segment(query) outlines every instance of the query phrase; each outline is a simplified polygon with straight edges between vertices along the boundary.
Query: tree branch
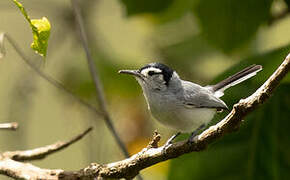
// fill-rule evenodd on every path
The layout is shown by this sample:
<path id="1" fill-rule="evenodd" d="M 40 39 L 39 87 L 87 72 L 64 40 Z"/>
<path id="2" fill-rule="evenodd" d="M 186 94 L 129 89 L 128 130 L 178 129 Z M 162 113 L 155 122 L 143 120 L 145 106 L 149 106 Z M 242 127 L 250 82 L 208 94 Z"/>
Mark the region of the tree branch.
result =
<path id="1" fill-rule="evenodd" d="M 244 117 L 266 101 L 273 93 L 274 90 L 289 71 L 290 67 L 290 53 L 276 71 L 272 75 L 257 91 L 247 98 L 241 100 L 233 106 L 232 111 L 221 121 L 217 124 L 210 127 L 197 136 L 192 144 L 185 141 L 177 142 L 165 149 L 163 146 L 158 148 L 145 148 L 140 152 L 127 159 L 109 164 L 101 165 L 94 163 L 87 167 L 77 172 L 62 172 L 59 176 L 60 179 L 86 179 L 84 178 L 93 179 L 93 177 L 114 178 L 124 178 L 129 179 L 134 177 L 138 174 L 140 170 L 144 169 L 160 162 L 175 158 L 187 153 L 204 150 L 206 146 L 221 137 L 225 134 L 229 133 L 238 128 Z"/>
<path id="2" fill-rule="evenodd" d="M 71 2 L 73 9 L 74 14 L 76 19 L 77 27 L 80 33 L 80 36 L 81 42 L 85 51 L 87 61 L 89 70 L 95 86 L 96 93 L 98 98 L 97 101 L 101 110 L 103 114 L 104 119 L 107 126 L 113 135 L 115 139 L 122 151 L 125 156 L 125 157 L 129 157 L 129 154 L 124 143 L 122 141 L 113 125 L 112 120 L 107 109 L 107 107 L 105 99 L 102 85 L 97 72 L 96 66 L 90 52 L 88 44 L 87 35 L 85 31 L 85 29 L 83 19 L 81 15 L 81 11 L 78 4 L 76 0 L 71 0 Z"/>
<path id="3" fill-rule="evenodd" d="M 67 141 L 60 141 L 53 144 L 42 147 L 36 148 L 31 150 L 19 151 L 8 151 L 3 153 L 2 156 L 9 158 L 16 161 L 22 161 L 33 160 L 42 159 L 46 157 L 46 156 L 61 150 L 67 147 L 76 142 L 82 138 L 93 129 L 90 127 L 80 134 L 74 137 Z"/>
<path id="4" fill-rule="evenodd" d="M 45 158 L 46 156 L 61 150 L 67 147 L 81 139 L 92 130 L 92 126 L 83 132 L 67 141 L 63 142 L 58 142 L 54 144 L 30 150 L 22 151 L 17 151 L 5 152 L 0 155 L 0 173 L 16 179 L 49 179 L 51 180 L 58 179 L 58 175 L 64 170 L 58 169 L 53 170 L 47 169 L 42 169 L 31 164 L 18 162 L 18 161 L 33 160 Z"/>
<path id="5" fill-rule="evenodd" d="M 14 122 L 10 122 L 12 123 L 1 123 L 0 126 L 0 130 L 16 130 L 18 127 L 18 123 Z"/>

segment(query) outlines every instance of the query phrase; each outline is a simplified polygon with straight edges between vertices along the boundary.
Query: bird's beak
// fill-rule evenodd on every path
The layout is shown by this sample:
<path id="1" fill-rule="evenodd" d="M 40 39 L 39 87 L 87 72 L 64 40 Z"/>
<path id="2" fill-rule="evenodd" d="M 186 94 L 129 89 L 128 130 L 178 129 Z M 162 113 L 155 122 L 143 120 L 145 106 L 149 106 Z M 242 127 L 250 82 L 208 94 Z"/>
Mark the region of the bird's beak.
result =
<path id="1" fill-rule="evenodd" d="M 143 80 L 143 76 L 142 75 L 139 71 L 135 70 L 120 70 L 119 73 L 122 74 L 127 74 L 132 75 L 139 78 Z"/>

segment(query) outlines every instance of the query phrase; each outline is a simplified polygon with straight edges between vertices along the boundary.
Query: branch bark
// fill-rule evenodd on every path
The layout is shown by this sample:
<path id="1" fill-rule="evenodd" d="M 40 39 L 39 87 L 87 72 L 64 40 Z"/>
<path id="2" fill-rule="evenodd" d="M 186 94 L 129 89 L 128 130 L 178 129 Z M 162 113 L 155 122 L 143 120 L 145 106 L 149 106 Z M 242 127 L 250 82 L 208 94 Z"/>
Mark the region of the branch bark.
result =
<path id="1" fill-rule="evenodd" d="M 14 122 L 10 122 L 12 123 L 1 123 L 0 126 L 0 130 L 16 130 L 18 127 L 18 123 Z"/>
<path id="2" fill-rule="evenodd" d="M 60 169 L 51 170 L 49 169 L 42 169 L 28 163 L 23 163 L 12 160 L 8 158 L 3 158 L 5 159 L 0 160 L 0 174 L 2 174 L 11 177 L 15 179 L 25 179 L 29 180 L 44 179 L 54 180 L 58 179 L 58 174 L 64 171 Z"/>

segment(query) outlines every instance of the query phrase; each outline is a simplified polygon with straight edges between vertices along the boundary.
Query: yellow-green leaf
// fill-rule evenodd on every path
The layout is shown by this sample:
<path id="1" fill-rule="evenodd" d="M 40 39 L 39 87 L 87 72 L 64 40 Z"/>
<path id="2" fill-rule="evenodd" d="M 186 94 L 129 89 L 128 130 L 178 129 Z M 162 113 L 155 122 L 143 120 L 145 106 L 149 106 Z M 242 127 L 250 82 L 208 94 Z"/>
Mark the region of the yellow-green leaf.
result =
<path id="1" fill-rule="evenodd" d="M 51 27 L 49 22 L 47 18 L 43 17 L 42 19 L 33 19 L 32 18 L 31 23 L 35 28 L 37 30 L 33 30 L 33 37 L 34 41 L 32 42 L 31 47 L 33 49 L 38 53 L 43 56 L 46 56 L 46 53 L 50 31 Z"/>
<path id="2" fill-rule="evenodd" d="M 40 55 L 45 57 L 46 55 L 46 54 L 50 32 L 51 27 L 49 22 L 47 18 L 45 17 L 44 17 L 41 19 L 30 19 L 30 18 L 27 13 L 27 12 L 21 3 L 20 4 L 17 0 L 13 0 L 13 1 L 17 7 L 18 7 L 25 18 L 29 23 L 31 27 L 33 35 L 33 41 L 31 45 L 31 48 L 37 53 Z"/>

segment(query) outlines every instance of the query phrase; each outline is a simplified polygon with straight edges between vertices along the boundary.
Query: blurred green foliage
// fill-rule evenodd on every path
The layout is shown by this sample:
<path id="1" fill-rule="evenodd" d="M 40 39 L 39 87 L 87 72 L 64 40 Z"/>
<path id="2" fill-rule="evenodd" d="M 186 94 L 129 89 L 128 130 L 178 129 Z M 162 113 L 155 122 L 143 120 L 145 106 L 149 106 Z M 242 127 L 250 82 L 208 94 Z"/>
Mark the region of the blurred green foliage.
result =
<path id="1" fill-rule="evenodd" d="M 256 32 L 261 24 L 267 21 L 269 17 L 272 0 L 242 0 L 244 1 L 236 0 L 202 0 L 194 9 L 194 14 L 195 12 L 201 24 L 202 32 L 203 36 L 215 46 L 220 49 L 226 52 L 229 52 L 243 45 L 250 40 Z"/>
<path id="2" fill-rule="evenodd" d="M 106 94 L 118 94 L 118 96 L 126 97 L 130 97 L 139 95 L 139 92 L 137 91 L 138 85 L 133 78 L 123 78 L 125 77 L 117 72 L 121 69 L 123 69 L 126 67 L 117 63 L 113 63 L 113 61 L 97 55 L 94 55 L 94 59 L 97 59 L 96 64 L 97 67 L 103 67 L 98 70 L 101 75 L 100 79 L 104 82 L 104 87 Z M 94 86 L 92 81 L 88 73 L 86 68 L 78 68 L 72 67 L 74 68 L 68 68 L 64 73 L 62 81 L 65 82 L 67 87 L 71 89 L 80 96 L 88 100 L 93 100 L 96 95 L 94 91 Z M 133 69 L 137 69 L 139 67 L 129 67 Z M 125 83 L 128 86 L 124 86 Z M 118 79 L 118 81 L 115 80 Z"/>
<path id="3" fill-rule="evenodd" d="M 191 11 L 192 7 L 193 7 L 200 1 L 198 0 L 146 0 L 137 1 L 133 0 L 121 0 L 125 6 L 126 7 L 126 11 L 128 16 L 147 14 L 150 14 L 154 16 L 155 23 L 156 22 L 163 23 L 171 21 L 181 17 L 186 13 Z"/>
<path id="4" fill-rule="evenodd" d="M 201 33 L 211 44 L 225 52 L 230 52 L 246 44 L 254 35 L 258 29 L 263 23 L 267 22 L 270 16 L 270 8 L 273 1 L 271 0 L 255 0 L 257 1 L 247 0 L 242 1 L 236 0 L 190 0 L 146 1 L 122 0 L 122 1 L 126 7 L 127 14 L 131 16 L 145 13 L 149 14 L 151 13 L 161 20 L 167 19 L 172 20 L 172 16 L 179 17 L 184 14 L 191 11 L 198 19 L 201 27 L 202 33 Z"/>
<path id="5" fill-rule="evenodd" d="M 156 13 L 161 12 L 161 11 L 166 9 L 173 1 L 174 0 L 158 0 L 160 1 L 152 0 L 137 0 L 139 1 L 133 0 L 121 0 L 126 6 L 127 15 L 129 15 L 129 16 L 138 14 L 143 13 Z"/>

